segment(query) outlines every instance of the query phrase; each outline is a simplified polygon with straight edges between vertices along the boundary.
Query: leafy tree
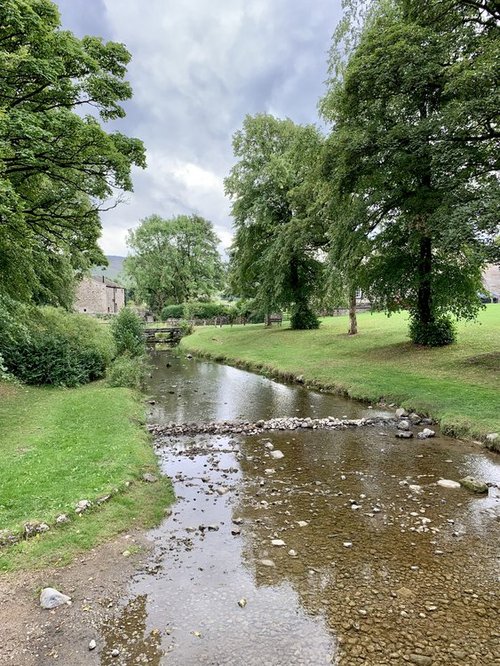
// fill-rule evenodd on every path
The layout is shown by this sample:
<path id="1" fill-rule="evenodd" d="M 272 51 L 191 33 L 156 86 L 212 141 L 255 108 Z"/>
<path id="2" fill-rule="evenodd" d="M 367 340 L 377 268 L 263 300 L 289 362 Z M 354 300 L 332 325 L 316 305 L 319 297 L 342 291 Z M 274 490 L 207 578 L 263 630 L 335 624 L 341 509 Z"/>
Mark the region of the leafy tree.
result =
<path id="1" fill-rule="evenodd" d="M 111 198 L 115 190 L 132 190 L 130 174 L 132 165 L 145 166 L 144 149 L 141 141 L 129 138 L 118 132 L 105 132 L 99 121 L 119 120 L 125 113 L 120 102 L 131 97 L 131 88 L 124 78 L 130 55 L 122 44 L 105 42 L 96 37 L 77 38 L 70 32 L 61 30 L 59 13 L 55 4 L 49 0 L 3 0 L 0 4 L 0 281 L 3 291 L 25 300 L 69 304 L 74 272 L 81 273 L 94 263 L 101 264 L 106 262 L 97 244 L 101 229 L 98 213 L 113 205 Z"/>
<path id="2" fill-rule="evenodd" d="M 337 215 L 332 231 L 332 246 L 351 247 L 351 252 L 339 252 L 336 257 L 344 268 L 355 255 L 362 258 L 357 267 L 361 285 L 378 307 L 390 312 L 409 306 L 412 317 L 412 332 L 420 343 L 436 344 L 437 332 L 449 331 L 441 337 L 447 343 L 453 338 L 451 325 L 447 325 L 446 312 L 465 319 L 474 317 L 480 305 L 477 293 L 480 288 L 482 266 L 497 253 L 493 240 L 498 231 L 500 192 L 498 180 L 498 66 L 498 33 L 481 8 L 482 2 L 427 2 L 425 11 L 417 0 L 396 0 L 372 3 L 372 11 L 346 64 L 340 68 L 332 61 L 330 89 L 322 104 L 323 115 L 335 125 L 328 143 L 331 152 L 330 173 Z"/>
<path id="3" fill-rule="evenodd" d="M 130 231 L 127 242 L 134 254 L 125 260 L 125 270 L 136 283 L 136 294 L 139 299 L 144 300 L 153 311 L 159 315 L 166 304 L 177 304 L 208 297 L 221 287 L 224 270 L 217 247 L 220 241 L 214 232 L 210 222 L 197 215 L 188 216 L 182 215 L 169 219 L 164 219 L 157 215 L 152 215 L 142 221 L 138 228 Z"/>
<path id="4" fill-rule="evenodd" d="M 325 242 L 325 227 L 314 208 L 314 199 L 311 195 L 315 180 L 316 159 L 322 144 L 322 137 L 314 126 L 298 126 L 290 120 L 281 120 L 269 115 L 259 114 L 253 117 L 247 115 L 242 129 L 234 134 L 233 151 L 238 160 L 225 181 L 226 193 L 233 198 L 232 211 L 236 232 L 231 254 L 231 278 L 233 293 L 245 298 L 255 298 L 258 306 L 269 312 L 276 308 L 292 306 L 292 325 L 297 328 L 318 327 L 318 322 L 311 312 L 311 302 L 319 290 L 322 267 L 317 251 L 318 246 Z"/>

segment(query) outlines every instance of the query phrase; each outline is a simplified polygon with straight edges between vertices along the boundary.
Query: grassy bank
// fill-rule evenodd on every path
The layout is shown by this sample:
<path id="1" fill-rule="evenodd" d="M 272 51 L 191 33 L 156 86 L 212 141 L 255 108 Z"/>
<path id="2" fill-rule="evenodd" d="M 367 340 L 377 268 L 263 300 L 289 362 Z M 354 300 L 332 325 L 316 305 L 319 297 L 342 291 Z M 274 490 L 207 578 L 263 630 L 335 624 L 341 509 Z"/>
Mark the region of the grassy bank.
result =
<path id="1" fill-rule="evenodd" d="M 411 346 L 407 336 L 407 315 L 401 314 L 388 318 L 381 313 L 359 315 L 359 335 L 350 337 L 346 334 L 348 323 L 346 317 L 325 318 L 318 331 L 292 331 L 285 326 L 266 329 L 261 325 L 198 328 L 193 335 L 183 339 L 181 344 L 184 349 L 219 360 L 284 377 L 303 376 L 306 383 L 324 387 L 362 400 L 393 402 L 437 418 L 446 432 L 453 435 L 480 438 L 491 432 L 500 432 L 499 388 L 500 348 L 500 305 L 491 305 L 481 312 L 478 322 L 458 324 L 458 343 L 444 348 L 424 348 Z"/>
<path id="2" fill-rule="evenodd" d="M 153 484 L 140 480 L 145 471 L 157 472 L 157 461 L 141 423 L 144 408 L 130 390 L 119 388 L 107 388 L 100 382 L 74 389 L 40 388 L 0 384 L 0 528 L 17 534 L 28 521 L 46 522 L 51 528 L 49 532 L 0 550 L 0 570 L 67 562 L 79 551 L 90 548 L 120 531 L 136 526 L 148 526 L 158 521 L 173 498 L 171 484 L 165 477 Z M 83 499 L 93 501 L 108 494 L 112 497 L 96 509 L 91 509 L 80 517 L 74 511 L 76 503 Z M 61 527 L 54 527 L 55 518 L 65 512 L 71 520 Z"/>

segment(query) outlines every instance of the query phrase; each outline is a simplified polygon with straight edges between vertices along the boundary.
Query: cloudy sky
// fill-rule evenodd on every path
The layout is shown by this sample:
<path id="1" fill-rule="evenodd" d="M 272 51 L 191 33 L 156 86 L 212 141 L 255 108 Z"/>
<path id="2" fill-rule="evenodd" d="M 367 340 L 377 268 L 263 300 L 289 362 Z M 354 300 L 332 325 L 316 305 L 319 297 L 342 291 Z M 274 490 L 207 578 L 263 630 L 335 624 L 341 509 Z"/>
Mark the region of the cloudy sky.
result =
<path id="1" fill-rule="evenodd" d="M 120 132 L 141 138 L 146 145 L 148 168 L 134 172 L 134 193 L 127 195 L 127 202 L 104 215 L 102 245 L 106 254 L 126 255 L 126 231 L 137 225 L 141 219 L 153 213 L 166 217 L 184 213 L 196 213 L 212 221 L 224 248 L 229 245 L 231 238 L 230 202 L 224 197 L 223 182 L 233 163 L 231 141 L 233 133 L 241 127 L 245 115 L 266 112 L 301 123 L 317 122 L 317 101 L 324 91 L 327 55 L 333 30 L 340 17 L 340 0 L 141 0 L 58 0 L 63 26 L 78 35 L 91 34 L 125 44 L 132 55 L 128 76 L 135 95 L 126 105 L 127 117 L 119 123 Z"/>

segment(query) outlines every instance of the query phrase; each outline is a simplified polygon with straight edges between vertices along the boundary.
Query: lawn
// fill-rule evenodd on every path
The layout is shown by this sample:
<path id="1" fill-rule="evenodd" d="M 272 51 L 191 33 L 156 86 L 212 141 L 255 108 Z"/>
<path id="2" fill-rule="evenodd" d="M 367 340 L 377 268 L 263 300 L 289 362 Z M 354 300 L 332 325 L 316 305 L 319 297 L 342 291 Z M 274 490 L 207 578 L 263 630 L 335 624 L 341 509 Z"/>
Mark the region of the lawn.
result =
<path id="1" fill-rule="evenodd" d="M 458 341 L 453 345 L 442 348 L 427 348 L 412 346 L 407 335 L 408 316 L 404 313 L 388 318 L 380 313 L 358 315 L 359 335 L 347 336 L 348 322 L 345 316 L 324 318 L 318 331 L 292 331 L 287 326 L 266 328 L 262 325 L 197 328 L 194 334 L 182 340 L 182 348 L 222 361 L 285 377 L 302 375 L 306 383 L 323 387 L 363 400 L 393 402 L 437 418 L 448 435 L 484 438 L 488 433 L 500 431 L 500 392 L 499 387 L 500 351 L 500 305 L 489 305 L 481 313 L 476 323 L 462 322 L 458 324 Z"/>
<path id="2" fill-rule="evenodd" d="M 52 563 L 66 563 L 77 551 L 89 548 L 108 537 L 134 525 L 150 525 L 159 520 L 172 499 L 172 489 L 169 481 L 163 477 L 156 483 L 146 483 L 140 479 L 145 471 L 157 472 L 157 462 L 143 425 L 144 409 L 138 398 L 129 389 L 107 388 L 101 381 L 75 389 L 40 388 L 0 384 L 0 528 L 18 534 L 26 521 L 44 521 L 52 527 L 48 533 L 0 550 L 0 570 Z M 74 511 L 77 501 L 84 499 L 92 501 L 111 493 L 111 500 L 79 517 Z M 54 527 L 55 517 L 64 512 L 72 519 L 68 525 Z"/>

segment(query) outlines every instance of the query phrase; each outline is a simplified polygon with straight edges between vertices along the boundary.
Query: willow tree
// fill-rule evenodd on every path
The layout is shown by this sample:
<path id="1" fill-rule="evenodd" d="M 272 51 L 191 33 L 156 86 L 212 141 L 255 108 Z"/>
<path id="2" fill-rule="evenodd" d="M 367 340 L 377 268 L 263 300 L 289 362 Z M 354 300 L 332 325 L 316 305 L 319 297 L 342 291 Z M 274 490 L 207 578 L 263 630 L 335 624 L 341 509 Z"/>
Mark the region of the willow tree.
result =
<path id="1" fill-rule="evenodd" d="M 472 319 L 478 311 L 482 268 L 496 254 L 494 239 L 498 231 L 499 194 L 498 171 L 498 28 L 485 14 L 479 3 L 430 1 L 425 7 L 413 0 L 392 0 L 372 3 L 369 15 L 345 64 L 339 67 L 342 58 L 332 56 L 330 89 L 322 102 L 322 113 L 334 126 L 328 143 L 334 157 L 330 174 L 336 210 L 341 211 L 332 229 L 334 246 L 351 247 L 352 253 L 339 253 L 347 263 L 358 253 L 360 283 L 375 305 L 389 312 L 410 308 L 412 340 L 425 344 L 445 344 L 453 340 L 452 324 L 447 315 Z"/>
<path id="2" fill-rule="evenodd" d="M 309 195 L 313 186 L 317 158 L 323 139 L 315 126 L 298 126 L 289 119 L 283 120 L 264 114 L 246 117 L 242 129 L 233 137 L 233 149 L 237 162 L 225 180 L 226 193 L 232 198 L 232 213 L 236 230 L 231 253 L 231 276 L 233 292 L 243 297 L 254 298 L 265 312 L 278 308 L 292 307 L 292 328 L 316 328 L 319 323 L 311 307 L 321 287 L 321 277 L 323 266 L 318 257 L 318 246 L 324 243 L 324 229 L 317 215 L 312 212 L 312 199 Z"/>
<path id="3" fill-rule="evenodd" d="M 111 42 L 105 43 L 98 37 L 77 38 L 70 32 L 61 30 L 58 8 L 49 0 L 3 0 L 0 4 L 0 289 L 16 298 L 69 305 L 74 273 L 84 271 L 92 264 L 106 263 L 97 242 L 101 232 L 100 212 L 116 204 L 116 191 L 132 189 L 131 170 L 132 165 L 145 166 L 143 142 L 115 131 L 105 132 L 105 123 L 123 118 L 125 113 L 121 103 L 131 97 L 132 91 L 125 77 L 130 55 L 122 44 Z"/>

